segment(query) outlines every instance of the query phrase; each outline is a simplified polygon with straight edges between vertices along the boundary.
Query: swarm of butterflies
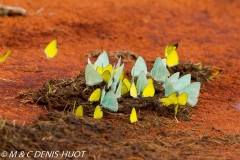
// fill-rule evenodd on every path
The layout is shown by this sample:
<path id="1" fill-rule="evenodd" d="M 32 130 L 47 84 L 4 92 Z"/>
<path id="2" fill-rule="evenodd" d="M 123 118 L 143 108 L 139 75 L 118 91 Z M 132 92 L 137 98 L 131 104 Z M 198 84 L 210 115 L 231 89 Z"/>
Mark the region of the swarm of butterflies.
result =
<path id="1" fill-rule="evenodd" d="M 130 96 L 134 98 L 143 97 L 153 97 L 155 93 L 155 90 L 153 81 L 155 81 L 162 84 L 165 90 L 165 97 L 159 99 L 159 103 L 160 101 L 165 106 L 175 105 L 175 119 L 178 121 L 176 117 L 178 110 L 179 106 L 188 104 L 193 107 L 197 104 L 200 88 L 200 82 L 195 82 L 191 83 L 191 75 L 187 74 L 179 78 L 180 73 L 178 72 L 170 76 L 170 74 L 166 66 L 171 67 L 178 65 L 179 61 L 177 50 L 178 44 L 174 45 L 170 44 L 165 47 L 165 57 L 167 58 L 162 59 L 159 57 L 157 57 L 150 72 L 148 72 L 146 64 L 143 58 L 139 56 L 134 65 L 131 71 L 131 75 L 132 77 L 131 81 L 124 77 L 124 64 L 125 63 L 121 64 L 121 56 L 118 60 L 117 64 L 113 65 L 109 63 L 109 59 L 107 53 L 104 51 L 100 54 L 93 65 L 88 57 L 88 64 L 86 65 L 85 74 L 86 85 L 91 86 L 98 85 L 104 81 L 106 84 L 102 89 L 96 88 L 92 93 L 89 98 L 89 102 L 99 102 L 99 105 L 96 106 L 93 117 L 96 119 L 100 119 L 103 117 L 103 113 L 102 108 L 105 108 L 111 111 L 116 112 L 118 111 L 118 99 L 123 95 L 130 92 Z M 57 41 L 53 40 L 48 44 L 44 50 L 47 58 L 52 58 L 56 55 L 58 51 L 57 46 Z M 133 123 L 138 121 L 136 110 L 133 106 L 130 116 L 130 122 Z M 78 116 L 83 116 L 83 108 L 80 104 L 77 108 L 74 113 Z M 0 57 L 0 62 L 4 62 L 11 52 L 10 49 L 7 53 Z M 135 86 L 134 78 L 137 78 L 136 84 Z"/>

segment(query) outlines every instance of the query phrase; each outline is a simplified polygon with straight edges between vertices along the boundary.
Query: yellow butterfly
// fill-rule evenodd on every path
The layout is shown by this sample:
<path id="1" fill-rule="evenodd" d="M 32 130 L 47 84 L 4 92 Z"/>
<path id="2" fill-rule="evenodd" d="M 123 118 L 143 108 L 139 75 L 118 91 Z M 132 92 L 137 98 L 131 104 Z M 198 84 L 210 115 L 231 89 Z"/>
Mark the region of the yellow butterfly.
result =
<path id="1" fill-rule="evenodd" d="M 58 51 L 57 46 L 57 42 L 58 41 L 54 40 L 52 41 L 48 44 L 44 50 L 44 54 L 45 53 L 47 58 L 50 59 L 48 58 L 53 58 L 57 53 Z"/>
<path id="2" fill-rule="evenodd" d="M 83 109 L 82 105 L 79 105 L 77 109 L 75 111 L 75 115 L 81 117 L 83 116 Z"/>
<path id="3" fill-rule="evenodd" d="M 127 93 L 128 93 L 128 92 L 130 89 L 131 85 L 128 79 L 124 78 L 123 80 L 121 92 L 121 95 L 123 95 Z"/>
<path id="4" fill-rule="evenodd" d="M 201 70 L 203 69 L 203 64 L 202 59 L 201 60 L 198 67 L 200 71 Z"/>
<path id="5" fill-rule="evenodd" d="M 168 67 L 172 67 L 178 64 L 179 62 L 178 54 L 176 50 L 178 46 L 178 43 L 174 45 L 170 44 L 166 46 L 165 51 L 166 62 Z"/>
<path id="6" fill-rule="evenodd" d="M 104 81 L 107 83 L 110 81 L 111 77 L 112 70 L 113 68 L 111 64 L 110 64 L 106 66 L 103 70 L 102 76 Z"/>
<path id="7" fill-rule="evenodd" d="M 0 56 L 0 62 L 4 62 L 9 55 L 11 54 L 11 50 L 9 50 L 2 56 Z"/>
<path id="8" fill-rule="evenodd" d="M 96 69 L 97 72 L 102 75 L 103 71 L 103 67 L 102 69 L 99 65 Z"/>
<path id="9" fill-rule="evenodd" d="M 133 123 L 138 121 L 136 110 L 133 106 L 130 116 L 130 123 Z"/>
<path id="10" fill-rule="evenodd" d="M 147 84 L 142 93 L 142 97 L 153 97 L 155 93 L 155 91 L 153 83 L 148 83 L 150 84 Z"/>
<path id="11" fill-rule="evenodd" d="M 94 111 L 94 118 L 97 119 L 101 119 L 103 116 L 103 112 L 101 107 L 99 106 L 101 105 L 97 105 Z"/>
<path id="12" fill-rule="evenodd" d="M 208 78 L 210 80 L 211 80 L 217 77 L 221 71 L 221 69 L 215 73 Z"/>
<path id="13" fill-rule="evenodd" d="M 101 91 L 100 88 L 98 88 L 94 90 L 90 96 L 89 99 L 90 102 L 95 102 L 99 101 L 101 95 Z"/>
<path id="14" fill-rule="evenodd" d="M 49 81 L 48 82 L 48 92 L 51 93 L 53 92 Z"/>
<path id="15" fill-rule="evenodd" d="M 175 105 L 175 118 L 177 121 L 178 122 L 179 122 L 176 117 L 178 110 L 179 105 L 186 105 L 188 99 L 188 95 L 187 92 L 183 92 L 183 93 L 177 96 L 177 94 L 178 93 L 174 92 L 171 94 L 166 98 L 161 98 L 160 101 L 161 103 L 162 101 L 163 105 L 168 106 L 172 104 Z"/>
<path id="16" fill-rule="evenodd" d="M 137 90 L 134 82 L 132 82 L 130 89 L 130 94 L 133 98 L 137 98 Z"/>

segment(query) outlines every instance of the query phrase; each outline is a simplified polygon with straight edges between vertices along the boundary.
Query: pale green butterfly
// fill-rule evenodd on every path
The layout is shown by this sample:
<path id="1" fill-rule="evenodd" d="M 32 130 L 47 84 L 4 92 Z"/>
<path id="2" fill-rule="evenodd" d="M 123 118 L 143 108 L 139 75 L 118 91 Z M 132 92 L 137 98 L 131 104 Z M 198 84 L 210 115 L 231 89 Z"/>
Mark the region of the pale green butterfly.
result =
<path id="1" fill-rule="evenodd" d="M 158 57 L 155 61 L 152 69 L 151 70 L 150 74 L 154 80 L 158 82 L 162 82 L 162 83 L 166 80 L 164 79 L 170 75 L 170 74 L 168 70 L 160 57 Z"/>
<path id="2" fill-rule="evenodd" d="M 197 103 L 198 102 L 198 98 L 200 90 L 200 82 L 194 82 L 190 84 L 185 87 L 179 91 L 179 94 L 186 92 L 188 93 L 188 97 L 187 102 L 190 106 L 194 107 Z"/>
<path id="3" fill-rule="evenodd" d="M 123 63 L 120 68 L 119 67 L 117 71 L 114 75 L 114 81 L 118 82 L 118 81 L 120 77 L 124 67 L 124 63 Z"/>
<path id="4" fill-rule="evenodd" d="M 89 64 L 87 64 L 85 71 L 85 77 L 86 83 L 89 87 L 90 86 L 96 85 L 102 82 L 103 80 L 102 76 L 96 71 L 93 65 Z"/>
<path id="5" fill-rule="evenodd" d="M 170 79 L 171 78 L 167 78 L 166 77 L 164 86 L 165 88 L 165 96 L 167 97 L 172 93 L 176 91 L 178 91 L 178 92 L 185 87 L 190 84 L 191 79 L 191 75 L 189 74 L 187 74 L 181 77 L 180 79 L 176 80 L 177 74 L 175 76 Z"/>
<path id="6" fill-rule="evenodd" d="M 165 67 L 166 67 L 166 58 L 163 58 L 162 61 Z"/>
<path id="7" fill-rule="evenodd" d="M 98 57 L 95 63 L 94 62 L 94 66 L 95 68 L 100 67 L 105 68 L 109 63 L 109 59 L 107 54 L 106 51 L 103 51 Z"/>
<path id="8" fill-rule="evenodd" d="M 165 87 L 165 97 L 168 97 L 171 93 L 175 92 L 175 90 L 172 83 L 171 83 L 167 77 L 166 76 L 164 85 Z"/>
<path id="9" fill-rule="evenodd" d="M 118 83 L 114 81 L 113 83 L 112 81 L 111 89 L 114 93 L 116 90 L 117 84 Z"/>
<path id="10" fill-rule="evenodd" d="M 104 88 L 102 90 L 101 95 L 100 104 L 102 104 L 103 99 L 106 93 L 105 89 L 105 85 Z"/>
<path id="11" fill-rule="evenodd" d="M 180 72 L 177 72 L 175 73 L 169 77 L 169 81 L 173 84 L 179 79 Z"/>
<path id="12" fill-rule="evenodd" d="M 116 65 L 116 67 L 120 67 L 121 63 L 121 56 L 120 56 Z M 115 68 L 115 67 L 114 66 L 114 68 Z"/>
<path id="13" fill-rule="evenodd" d="M 145 74 L 147 74 L 147 68 L 146 64 L 144 60 L 141 56 L 139 56 L 136 62 L 135 63 L 135 64 L 132 69 L 131 72 L 132 77 L 138 77 L 141 71 L 144 71 Z"/>
<path id="14" fill-rule="evenodd" d="M 175 90 L 178 91 L 179 91 L 185 87 L 190 84 L 191 80 L 191 74 L 187 74 L 183 76 L 174 83 L 173 84 Z"/>
<path id="15" fill-rule="evenodd" d="M 116 112 L 118 111 L 118 104 L 117 99 L 115 94 L 111 89 L 110 91 L 106 93 L 106 94 L 103 98 L 101 105 L 105 108 L 111 111 Z"/>
<path id="16" fill-rule="evenodd" d="M 117 100 L 119 98 L 121 98 L 121 94 L 122 86 L 122 80 L 121 80 L 118 85 L 118 87 L 116 91 L 116 96 Z"/>
<path id="17" fill-rule="evenodd" d="M 144 89 L 148 83 L 147 77 L 146 76 L 144 72 L 145 71 L 141 71 L 138 77 L 136 85 L 137 91 L 137 93 L 139 96 Z"/>
<path id="18" fill-rule="evenodd" d="M 181 72 L 177 72 L 175 73 L 168 78 L 169 82 L 172 84 L 173 84 L 178 80 L 180 73 Z M 163 85 L 164 89 L 165 87 L 165 82 Z"/>
<path id="19" fill-rule="evenodd" d="M 88 64 L 92 64 L 90 59 L 88 57 Z"/>

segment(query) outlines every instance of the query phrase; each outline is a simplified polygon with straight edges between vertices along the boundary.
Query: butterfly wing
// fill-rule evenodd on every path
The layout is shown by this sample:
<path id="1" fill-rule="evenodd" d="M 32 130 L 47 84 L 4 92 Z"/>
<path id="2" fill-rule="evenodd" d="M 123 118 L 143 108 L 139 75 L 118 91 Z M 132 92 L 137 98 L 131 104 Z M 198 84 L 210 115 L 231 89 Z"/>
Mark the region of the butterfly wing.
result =
<path id="1" fill-rule="evenodd" d="M 107 54 L 106 51 L 103 51 L 98 57 L 95 63 L 94 62 L 94 67 L 97 68 L 99 66 L 105 68 L 108 64 L 109 66 L 109 59 Z"/>
<path id="2" fill-rule="evenodd" d="M 7 57 L 11 54 L 11 50 L 8 50 L 4 55 L 0 57 L 0 63 L 5 61 Z"/>
<path id="3" fill-rule="evenodd" d="M 144 89 L 148 83 L 148 80 L 145 73 L 143 72 L 145 71 L 141 71 L 138 77 L 136 85 L 137 91 L 138 96 Z"/>
<path id="4" fill-rule="evenodd" d="M 133 123 L 138 121 L 136 110 L 133 106 L 130 116 L 130 123 Z"/>
<path id="5" fill-rule="evenodd" d="M 177 94 L 178 93 L 174 92 L 172 93 L 167 97 L 165 98 L 161 98 L 160 101 L 161 102 L 166 106 L 168 106 L 172 104 L 177 104 Z"/>
<path id="6" fill-rule="evenodd" d="M 166 78 L 165 81 L 164 85 L 165 87 L 165 97 L 168 97 L 171 93 L 175 92 L 175 90 L 172 83 L 170 83 L 168 78 Z"/>
<path id="7" fill-rule="evenodd" d="M 121 95 L 122 89 L 122 81 L 120 81 L 118 85 L 118 87 L 116 91 L 116 97 L 117 99 L 121 97 L 122 93 Z"/>
<path id="8" fill-rule="evenodd" d="M 95 102 L 99 101 L 101 95 L 101 91 L 100 88 L 98 88 L 94 90 L 90 96 L 89 99 L 90 102 Z"/>
<path id="9" fill-rule="evenodd" d="M 116 67 L 120 67 L 121 63 L 121 56 L 120 56 L 116 65 Z"/>
<path id="10" fill-rule="evenodd" d="M 161 58 L 159 56 L 155 61 L 152 69 L 151 70 L 150 75 L 151 73 L 152 78 L 158 82 L 164 82 L 165 78 L 170 75 L 169 71 L 167 69 L 164 65 L 164 63 L 163 63 Z"/>
<path id="11" fill-rule="evenodd" d="M 102 102 L 102 106 L 107 109 L 114 112 L 117 112 L 118 108 L 118 104 L 116 96 L 114 92 L 113 91 L 109 91 L 104 97 Z"/>
<path id="12" fill-rule="evenodd" d="M 81 117 L 83 116 L 83 109 L 82 105 L 79 105 L 77 109 L 75 111 L 75 115 Z"/>
<path id="13" fill-rule="evenodd" d="M 147 84 L 143 91 L 142 96 L 145 97 L 153 97 L 155 93 L 155 89 L 153 83 L 148 83 L 150 84 Z"/>
<path id="14" fill-rule="evenodd" d="M 130 89 L 130 94 L 133 98 L 137 98 L 137 90 L 134 82 L 132 82 Z"/>
<path id="15" fill-rule="evenodd" d="M 101 105 L 97 105 L 94 111 L 94 118 L 97 119 L 101 119 L 103 116 L 103 112 L 101 107 L 99 106 Z"/>
<path id="16" fill-rule="evenodd" d="M 124 62 L 121 66 L 121 67 L 116 68 L 116 73 L 114 75 L 114 81 L 119 82 L 117 81 L 121 80 L 122 77 L 123 79 L 123 74 Z M 121 78 L 120 79 L 120 77 L 121 77 Z"/>
<path id="17" fill-rule="evenodd" d="M 87 64 L 85 71 L 85 77 L 86 83 L 89 87 L 90 86 L 96 85 L 102 82 L 103 80 L 102 75 L 99 74 L 91 64 Z"/>
<path id="18" fill-rule="evenodd" d="M 126 84 L 123 82 L 122 85 L 121 91 L 121 95 L 122 95 L 126 94 L 129 90 Z"/>
<path id="19" fill-rule="evenodd" d="M 44 54 L 45 53 L 47 58 L 50 59 L 48 58 L 53 58 L 57 53 L 58 51 L 57 46 L 57 42 L 58 41 L 54 40 L 52 41 L 48 44 L 44 50 Z"/>
<path id="20" fill-rule="evenodd" d="M 169 44 L 165 49 L 165 56 L 167 60 L 166 60 L 168 67 L 172 67 L 178 64 L 179 62 L 178 54 L 176 50 L 177 46 L 176 47 L 177 43 L 176 45 Z"/>
<path id="21" fill-rule="evenodd" d="M 179 91 L 185 87 L 190 84 L 191 80 L 191 74 L 187 74 L 183 76 L 174 83 L 174 85 L 173 85 L 175 90 L 178 91 Z"/>
<path id="22" fill-rule="evenodd" d="M 178 93 L 181 94 L 185 92 L 187 92 L 188 96 L 187 102 L 190 106 L 194 107 L 198 101 L 198 98 L 200 90 L 200 84 L 201 86 L 200 82 L 194 82 L 190 84 L 184 88 Z"/>
<path id="23" fill-rule="evenodd" d="M 138 77 L 141 71 L 144 71 L 145 74 L 147 74 L 147 68 L 146 64 L 144 60 L 141 56 L 139 56 L 136 62 L 135 63 L 135 64 L 132 69 L 131 72 L 132 77 Z"/>
<path id="24" fill-rule="evenodd" d="M 105 70 L 102 75 L 103 81 L 107 83 L 110 81 L 111 77 L 111 72 L 109 70 Z"/>
<path id="25" fill-rule="evenodd" d="M 102 90 L 101 95 L 100 104 L 102 104 L 103 99 L 106 93 L 105 88 L 105 86 Z"/>
<path id="26" fill-rule="evenodd" d="M 187 92 L 185 92 L 181 93 L 177 98 L 178 100 L 178 104 L 181 105 L 186 105 L 188 97 L 188 96 Z"/>

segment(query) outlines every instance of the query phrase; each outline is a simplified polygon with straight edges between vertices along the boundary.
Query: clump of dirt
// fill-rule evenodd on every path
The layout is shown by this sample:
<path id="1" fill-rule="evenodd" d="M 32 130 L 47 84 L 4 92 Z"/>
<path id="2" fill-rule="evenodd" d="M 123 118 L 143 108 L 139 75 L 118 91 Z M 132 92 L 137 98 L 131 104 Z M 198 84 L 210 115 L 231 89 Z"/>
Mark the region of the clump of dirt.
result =
<path id="1" fill-rule="evenodd" d="M 92 103 L 87 101 L 94 89 L 99 88 L 103 88 L 105 84 L 104 81 L 100 84 L 93 87 L 90 87 L 85 84 L 85 78 L 84 73 L 81 72 L 78 76 L 69 79 L 51 80 L 48 83 L 44 84 L 42 88 L 37 91 L 32 91 L 20 93 L 21 101 L 25 103 L 27 102 L 34 103 L 42 104 L 44 106 L 50 111 L 56 110 L 61 111 L 73 111 L 74 106 L 82 105 L 84 109 L 84 113 L 87 115 L 91 115 L 96 107 L 99 103 L 97 102 Z M 160 83 L 154 82 L 155 92 L 155 96 L 151 98 L 139 98 L 135 99 L 130 96 L 129 93 L 123 96 L 118 100 L 119 106 L 118 113 L 129 114 L 131 111 L 132 107 L 142 110 L 155 110 L 161 116 L 172 117 L 174 112 L 174 106 L 165 107 L 159 102 L 159 98 L 164 97 L 164 89 Z M 176 72 L 180 72 L 180 76 L 190 73 L 193 81 L 201 81 L 203 84 L 211 74 L 209 67 L 205 67 L 201 71 L 198 66 L 188 62 L 180 62 L 180 64 L 176 66 L 169 69 L 171 74 Z M 177 115 L 185 120 L 190 120 L 189 115 L 191 112 L 192 108 L 187 106 L 181 106 Z M 49 84 L 52 89 L 52 93 L 49 93 Z M 126 76 L 128 76 L 131 74 L 127 71 Z"/>

